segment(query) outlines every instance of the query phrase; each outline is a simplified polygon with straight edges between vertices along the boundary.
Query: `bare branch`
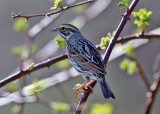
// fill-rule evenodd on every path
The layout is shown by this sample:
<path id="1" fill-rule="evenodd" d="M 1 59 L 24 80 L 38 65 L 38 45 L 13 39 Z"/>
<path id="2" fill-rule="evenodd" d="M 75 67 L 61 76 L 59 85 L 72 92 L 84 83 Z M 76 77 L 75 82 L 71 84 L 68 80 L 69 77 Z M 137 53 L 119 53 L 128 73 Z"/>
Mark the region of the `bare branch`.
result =
<path id="1" fill-rule="evenodd" d="M 2 87 L 10 82 L 20 78 L 26 75 L 27 74 L 29 74 L 34 71 L 45 67 L 51 67 L 49 66 L 57 62 L 67 58 L 67 54 L 63 54 L 65 55 L 61 55 L 47 60 L 40 63 L 36 64 L 30 69 L 31 68 L 23 69 L 22 69 L 14 74 L 0 81 L 0 87 Z"/>
<path id="2" fill-rule="evenodd" d="M 151 91 L 147 92 L 147 98 L 145 106 L 144 114 L 150 114 L 152 107 L 156 97 L 158 90 L 160 86 L 160 69 L 153 83 L 150 88 L 150 90 Z"/>
<path id="3" fill-rule="evenodd" d="M 137 66 L 136 67 L 136 71 L 135 71 L 140 77 L 143 81 L 145 85 L 145 86 L 149 92 L 150 88 L 150 83 L 145 73 L 144 72 L 143 68 L 142 67 L 137 60 L 136 57 L 132 56 L 134 57 L 130 57 L 128 58 L 136 62 Z"/>
<path id="4" fill-rule="evenodd" d="M 70 5 L 69 3 L 67 6 L 63 7 L 60 9 L 54 12 L 52 12 L 45 14 L 39 14 L 24 16 L 26 15 L 21 15 L 21 12 L 17 14 L 12 13 L 12 18 L 21 18 L 19 17 L 24 18 L 26 18 L 27 21 L 29 18 L 36 17 L 46 16 L 50 16 L 56 14 L 65 10 L 67 10 L 71 8 L 75 7 L 89 3 L 94 2 L 94 0 L 87 0 L 76 4 Z"/>

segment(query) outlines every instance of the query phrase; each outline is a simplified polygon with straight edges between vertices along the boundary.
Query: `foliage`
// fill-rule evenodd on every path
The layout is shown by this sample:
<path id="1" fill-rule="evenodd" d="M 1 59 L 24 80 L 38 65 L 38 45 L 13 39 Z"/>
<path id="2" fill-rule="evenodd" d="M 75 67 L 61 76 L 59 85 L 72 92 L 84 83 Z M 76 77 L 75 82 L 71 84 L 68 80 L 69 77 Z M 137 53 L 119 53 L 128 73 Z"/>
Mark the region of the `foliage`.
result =
<path id="1" fill-rule="evenodd" d="M 33 80 L 33 84 L 27 88 L 28 94 L 31 95 L 37 94 L 38 92 L 43 90 L 47 82 L 43 81 Z"/>
<path id="2" fill-rule="evenodd" d="M 122 2 L 120 2 L 116 5 L 120 8 L 128 8 L 128 0 L 122 0 Z"/>
<path id="3" fill-rule="evenodd" d="M 61 37 L 57 37 L 54 39 L 55 41 L 58 45 L 58 47 L 62 48 L 66 45 L 65 40 Z"/>
<path id="4" fill-rule="evenodd" d="M 17 46 L 13 48 L 12 49 L 12 53 L 16 56 L 20 57 L 22 54 L 24 50 L 24 47 L 22 46 Z"/>
<path id="5" fill-rule="evenodd" d="M 16 105 L 11 108 L 11 112 L 14 114 L 17 114 L 20 110 L 20 106 L 18 105 Z"/>
<path id="6" fill-rule="evenodd" d="M 131 75 L 134 73 L 137 66 L 137 63 L 134 61 L 130 60 L 126 58 L 124 59 L 123 60 L 119 65 L 120 69 L 123 70 L 127 70 L 127 73 Z M 134 45 L 130 44 L 128 45 L 124 48 L 125 53 L 128 57 L 132 57 L 131 58 L 135 56 L 133 49 L 132 45 L 133 46 Z"/>
<path id="7" fill-rule="evenodd" d="M 13 29 L 16 31 L 23 31 L 23 32 L 27 30 L 28 28 L 28 24 L 25 18 L 18 18 L 14 23 L 13 25 Z"/>
<path id="8" fill-rule="evenodd" d="M 109 103 L 100 104 L 96 103 L 98 104 L 93 104 L 91 109 L 90 114 L 113 114 L 113 106 Z"/>
<path id="9" fill-rule="evenodd" d="M 100 43 L 101 47 L 103 47 L 107 48 L 109 43 L 110 37 L 102 37 Z"/>
<path id="10" fill-rule="evenodd" d="M 62 0 L 55 0 L 54 2 L 54 6 L 50 8 L 51 10 L 56 11 L 60 6 L 60 2 L 61 4 Z"/>
<path id="11" fill-rule="evenodd" d="M 64 70 L 68 68 L 69 68 L 70 64 L 69 60 L 67 59 L 60 61 L 57 63 L 56 64 L 59 69 Z"/>
<path id="12" fill-rule="evenodd" d="M 147 11 L 146 8 L 142 8 L 144 9 L 141 9 L 137 12 L 132 12 L 132 15 L 136 18 L 134 22 L 134 25 L 135 23 L 138 27 L 138 28 L 142 29 L 143 32 L 145 30 L 147 26 L 149 26 L 150 15 L 153 13 L 151 11 Z"/>
<path id="13" fill-rule="evenodd" d="M 131 43 L 127 45 L 124 49 L 126 55 L 130 57 L 134 56 L 133 48 L 133 44 Z"/>
<path id="14" fill-rule="evenodd" d="M 6 87 L 6 91 L 9 92 L 14 92 L 18 90 L 19 88 L 20 87 L 16 84 L 18 83 L 13 82 L 9 83 Z"/>
<path id="15" fill-rule="evenodd" d="M 28 56 L 27 57 L 28 53 L 26 56 L 26 54 L 28 51 L 25 49 L 27 49 L 24 45 L 22 46 L 17 46 L 13 48 L 12 49 L 12 53 L 16 56 L 17 56 L 23 59 L 27 58 Z M 36 43 L 31 43 L 30 45 L 29 43 L 29 53 L 32 54 L 34 54 L 36 52 L 37 48 L 35 44 Z"/>
<path id="16" fill-rule="evenodd" d="M 137 66 L 137 63 L 134 61 L 129 60 L 129 59 L 126 58 L 124 59 L 123 60 L 120 64 L 119 66 L 121 70 L 127 70 L 127 73 L 131 75 L 134 73 Z"/>
<path id="17" fill-rule="evenodd" d="M 52 108 L 54 111 L 55 112 L 57 113 L 55 114 L 62 114 L 60 113 L 65 112 L 69 110 L 69 108 L 67 104 L 61 102 L 57 102 L 53 104 Z"/>

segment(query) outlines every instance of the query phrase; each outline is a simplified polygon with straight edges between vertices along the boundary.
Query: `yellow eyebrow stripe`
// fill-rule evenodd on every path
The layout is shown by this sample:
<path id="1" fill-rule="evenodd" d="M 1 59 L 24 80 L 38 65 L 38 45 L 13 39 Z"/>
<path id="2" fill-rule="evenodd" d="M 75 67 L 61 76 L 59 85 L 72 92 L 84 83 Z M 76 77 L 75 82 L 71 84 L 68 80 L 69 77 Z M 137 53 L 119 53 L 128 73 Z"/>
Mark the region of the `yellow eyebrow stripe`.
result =
<path id="1" fill-rule="evenodd" d="M 67 28 L 67 26 L 63 25 L 62 25 L 57 28 L 60 29 L 63 27 Z"/>

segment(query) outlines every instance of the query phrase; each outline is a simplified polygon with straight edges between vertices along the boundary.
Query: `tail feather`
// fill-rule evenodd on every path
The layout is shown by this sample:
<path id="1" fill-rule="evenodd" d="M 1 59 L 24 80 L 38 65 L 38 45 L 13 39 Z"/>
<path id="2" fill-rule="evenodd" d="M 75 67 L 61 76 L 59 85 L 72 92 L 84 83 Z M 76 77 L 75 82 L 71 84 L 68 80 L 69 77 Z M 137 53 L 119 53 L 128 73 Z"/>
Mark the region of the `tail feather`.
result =
<path id="1" fill-rule="evenodd" d="M 106 98 L 104 99 L 109 99 L 110 97 L 114 99 L 115 99 L 115 97 L 112 91 L 106 81 L 102 78 L 96 77 L 96 81 L 97 80 L 99 84 L 104 97 Z"/>

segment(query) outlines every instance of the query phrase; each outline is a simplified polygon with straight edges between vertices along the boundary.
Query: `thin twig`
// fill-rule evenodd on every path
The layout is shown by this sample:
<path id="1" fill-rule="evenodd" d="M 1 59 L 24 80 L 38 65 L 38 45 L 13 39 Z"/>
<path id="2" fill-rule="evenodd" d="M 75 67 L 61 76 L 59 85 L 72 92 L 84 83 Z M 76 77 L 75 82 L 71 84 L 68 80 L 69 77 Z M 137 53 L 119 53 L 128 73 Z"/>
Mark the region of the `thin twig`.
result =
<path id="1" fill-rule="evenodd" d="M 147 98 L 145 106 L 144 114 L 150 114 L 151 112 L 152 107 L 156 97 L 158 90 L 160 86 L 160 69 L 155 79 L 150 88 L 150 90 L 151 91 L 147 92 Z"/>
<path id="2" fill-rule="evenodd" d="M 158 34 L 148 33 L 140 34 L 136 33 L 138 34 L 129 35 L 121 37 L 120 36 L 116 42 L 117 43 L 124 43 L 130 40 L 137 39 L 147 39 L 160 38 L 160 34 Z"/>
<path id="3" fill-rule="evenodd" d="M 136 71 L 135 72 L 140 76 L 144 83 L 146 88 L 147 88 L 148 92 L 150 89 L 150 83 L 145 73 L 144 72 L 143 68 L 142 67 L 134 56 L 132 57 L 130 57 L 128 58 L 136 62 L 137 66 L 136 64 Z"/>
<path id="4" fill-rule="evenodd" d="M 94 0 L 87 0 L 76 4 L 71 4 L 73 5 L 68 4 L 67 6 L 63 7 L 60 9 L 56 11 L 45 14 L 37 14 L 25 16 L 26 15 L 21 15 L 21 13 L 17 14 L 12 13 L 14 14 L 12 14 L 12 18 L 21 18 L 19 17 L 24 18 L 26 18 L 27 21 L 29 18 L 35 17 L 46 16 L 50 16 L 56 14 L 65 10 L 67 10 L 71 8 L 75 7 L 89 3 L 94 2 Z"/>

